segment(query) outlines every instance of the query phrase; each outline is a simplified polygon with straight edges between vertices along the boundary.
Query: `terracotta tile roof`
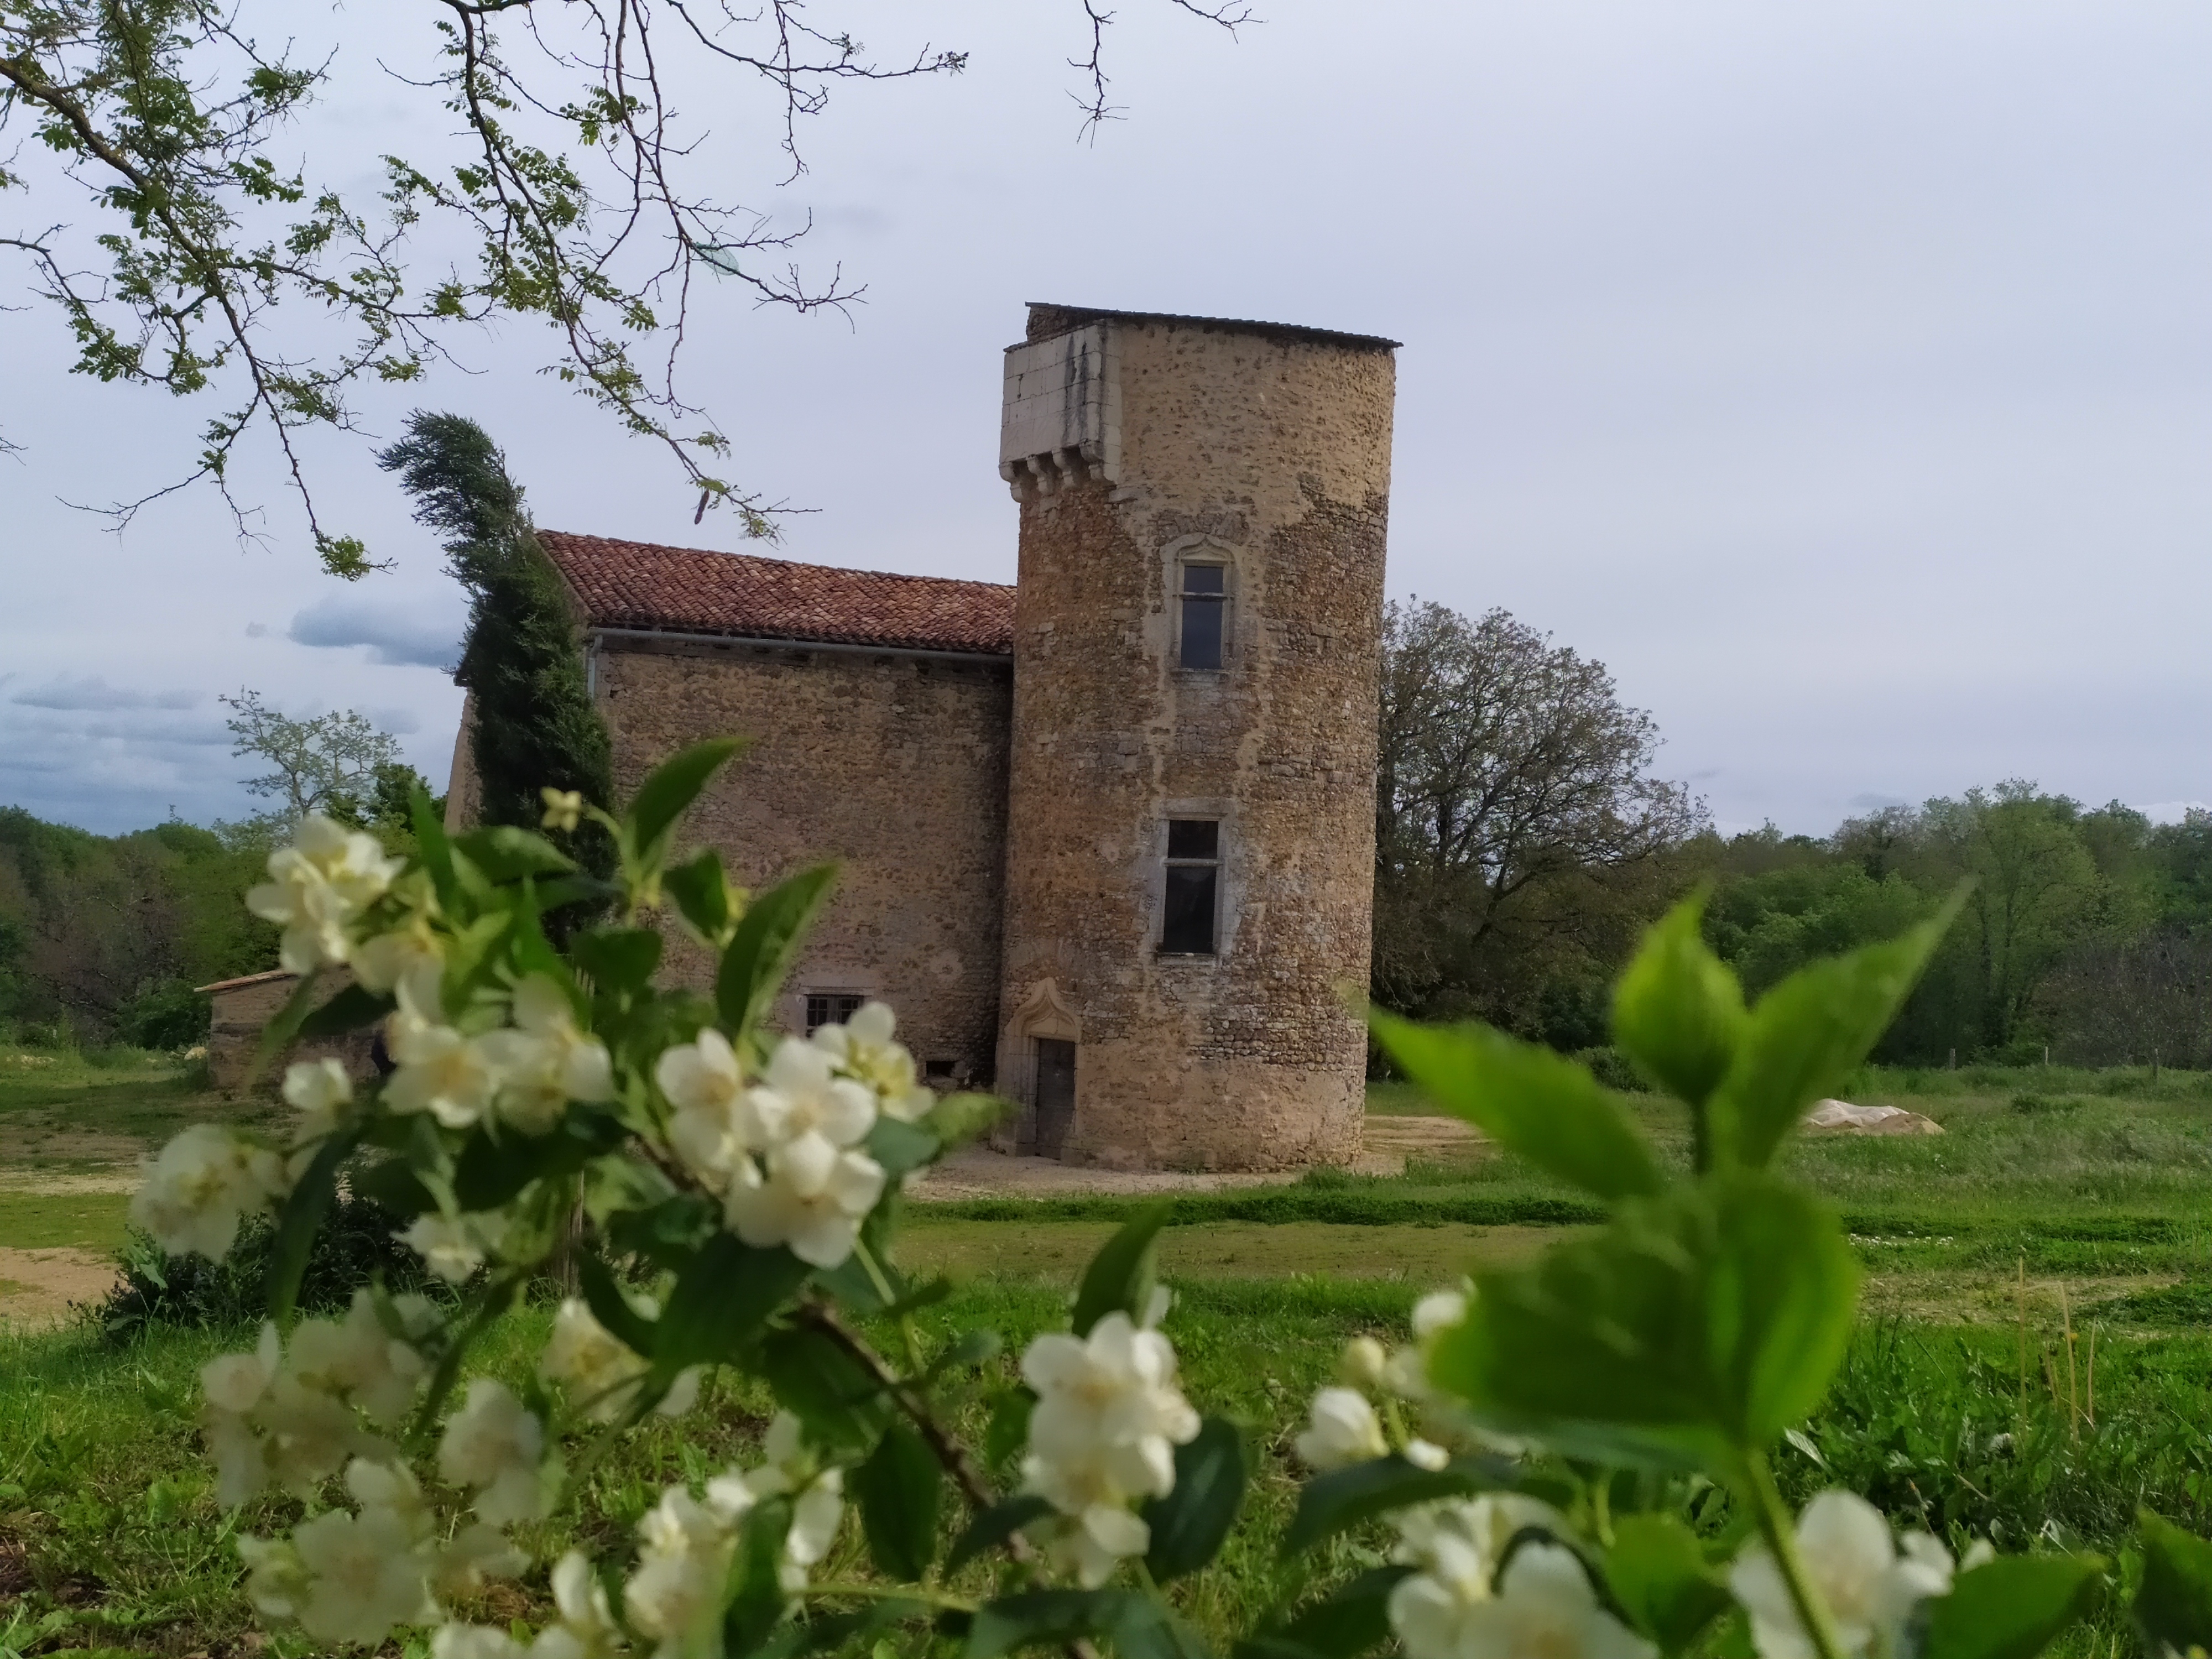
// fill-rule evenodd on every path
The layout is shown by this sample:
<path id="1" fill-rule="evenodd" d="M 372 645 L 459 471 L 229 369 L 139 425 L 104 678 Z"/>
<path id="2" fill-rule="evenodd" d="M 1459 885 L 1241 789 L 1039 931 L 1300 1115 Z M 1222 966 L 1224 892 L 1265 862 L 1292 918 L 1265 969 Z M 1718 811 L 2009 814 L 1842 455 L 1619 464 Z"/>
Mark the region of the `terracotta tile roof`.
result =
<path id="1" fill-rule="evenodd" d="M 280 969 L 220 981 L 194 988 L 196 993 L 212 994 L 277 981 L 294 979 L 296 975 Z"/>
<path id="2" fill-rule="evenodd" d="M 587 624 L 604 627 L 989 654 L 1011 655 L 1015 589 L 1011 586 L 847 569 L 742 555 L 674 548 L 542 530 L 538 538 L 579 599 Z"/>

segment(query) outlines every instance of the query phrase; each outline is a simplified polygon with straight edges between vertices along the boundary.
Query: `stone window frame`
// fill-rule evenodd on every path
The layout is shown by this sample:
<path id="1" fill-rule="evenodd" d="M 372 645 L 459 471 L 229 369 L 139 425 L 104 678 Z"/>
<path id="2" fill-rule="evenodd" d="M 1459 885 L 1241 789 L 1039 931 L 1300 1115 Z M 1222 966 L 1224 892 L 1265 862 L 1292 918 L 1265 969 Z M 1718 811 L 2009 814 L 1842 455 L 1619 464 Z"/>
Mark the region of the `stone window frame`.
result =
<path id="1" fill-rule="evenodd" d="M 1226 962 L 1232 951 L 1244 895 L 1236 806 L 1233 799 L 1219 797 L 1178 797 L 1162 801 L 1151 840 L 1147 893 L 1147 956 L 1152 963 L 1170 970 L 1207 972 Z M 1213 949 L 1210 953 L 1170 952 L 1163 949 L 1166 921 L 1169 823 L 1176 820 L 1214 822 L 1217 826 Z"/>
<path id="2" fill-rule="evenodd" d="M 1238 656 L 1236 623 L 1238 607 L 1239 572 L 1237 551 L 1230 544 L 1213 535 L 1199 533 L 1176 538 L 1161 549 L 1169 615 L 1169 660 L 1175 673 L 1210 678 L 1226 674 L 1236 667 Z M 1185 569 L 1192 566 L 1221 568 L 1224 574 L 1221 602 L 1221 663 L 1215 668 L 1187 667 L 1182 664 Z"/>
<path id="3" fill-rule="evenodd" d="M 870 999 L 870 993 L 848 986 L 828 986 L 812 985 L 799 991 L 800 1035 L 810 1039 L 821 1024 L 844 1023 Z M 824 1018 L 817 1023 L 812 1020 L 812 1005 L 817 999 L 830 1005 Z M 840 1012 L 836 1005 L 849 1002 L 849 1006 Z"/>

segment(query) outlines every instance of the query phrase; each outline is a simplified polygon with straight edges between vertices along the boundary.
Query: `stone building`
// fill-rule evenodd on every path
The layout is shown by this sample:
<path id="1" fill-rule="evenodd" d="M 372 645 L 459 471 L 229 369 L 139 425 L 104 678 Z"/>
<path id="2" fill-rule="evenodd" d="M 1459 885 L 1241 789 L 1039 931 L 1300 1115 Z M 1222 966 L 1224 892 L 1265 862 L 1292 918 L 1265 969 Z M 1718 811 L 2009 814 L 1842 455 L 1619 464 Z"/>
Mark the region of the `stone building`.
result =
<path id="1" fill-rule="evenodd" d="M 1022 1103 L 1008 1144 L 1050 1157 L 1127 1166 L 1273 1168 L 1350 1160 L 1360 1148 L 1365 1045 L 1343 998 L 1366 982 L 1370 944 L 1376 717 L 1395 365 L 1392 341 L 1270 324 L 1031 305 L 1025 342 L 1007 349 L 999 469 L 1019 505 L 1016 586 L 875 574 L 541 531 L 540 538 L 574 594 L 594 696 L 611 731 L 619 789 L 682 744 L 725 732 L 752 740 L 689 820 L 742 880 L 758 887 L 823 857 L 841 860 L 843 877 L 779 1012 L 798 1031 L 883 997 L 933 1081 L 993 1086 Z M 473 787 L 460 742 L 448 810 L 465 815 Z"/>

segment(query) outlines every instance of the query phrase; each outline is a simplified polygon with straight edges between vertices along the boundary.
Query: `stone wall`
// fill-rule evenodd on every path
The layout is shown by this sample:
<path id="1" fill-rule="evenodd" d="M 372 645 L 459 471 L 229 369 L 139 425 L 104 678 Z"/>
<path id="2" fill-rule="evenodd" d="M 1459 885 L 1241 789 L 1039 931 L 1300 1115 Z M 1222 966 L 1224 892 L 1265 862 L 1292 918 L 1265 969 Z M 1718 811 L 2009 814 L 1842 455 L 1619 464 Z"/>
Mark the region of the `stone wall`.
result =
<path id="1" fill-rule="evenodd" d="M 222 983 L 210 991 L 211 1017 L 207 1059 L 210 1082 L 218 1091 L 234 1094 L 242 1091 L 264 1029 L 291 997 L 298 983 L 296 976 L 281 970 Z M 356 1081 L 367 1079 L 373 1070 L 370 1057 L 375 1033 L 368 1029 L 337 1038 L 296 1042 L 275 1059 L 254 1082 L 257 1089 L 272 1092 L 281 1085 L 285 1067 L 295 1061 L 331 1055 L 339 1058 Z M 325 999 L 351 982 L 350 969 L 334 969 L 324 973 L 319 998 Z"/>
<path id="2" fill-rule="evenodd" d="M 1365 987 L 1370 940 L 1375 738 L 1394 371 L 1388 347 L 1164 318 L 1110 320 L 1121 402 L 1117 473 L 1027 491 L 1020 512 L 1000 1073 L 1008 1091 L 1026 1097 L 1036 1035 L 1077 1039 L 1076 1108 L 1066 1157 L 1127 1166 L 1279 1168 L 1356 1157 L 1364 1112 L 1364 1036 L 1340 999 Z M 1218 819 L 1224 855 L 1217 955 L 1174 957 L 1159 952 L 1166 823 L 1177 817 Z M 1195 553 L 1229 566 L 1229 650 L 1220 672 L 1183 671 L 1175 665 L 1179 561 Z M 1045 314 L 1034 327 L 1070 326 L 1080 318 Z"/>
<path id="3" fill-rule="evenodd" d="M 652 766 L 683 746 L 714 735 L 740 734 L 751 743 L 694 807 L 684 833 L 690 843 L 715 845 L 736 880 L 757 890 L 819 860 L 840 860 L 842 878 L 777 1012 L 786 1030 L 803 1030 L 804 994 L 820 990 L 878 996 L 892 1004 L 917 1062 L 950 1062 L 953 1080 L 988 1082 L 993 1070 L 998 1009 L 1010 668 L 1006 662 L 796 647 L 682 643 L 597 635 L 592 638 L 594 696 L 612 738 L 616 790 L 626 800 Z M 708 957 L 670 927 L 670 959 L 680 976 L 704 988 L 711 980 Z"/>

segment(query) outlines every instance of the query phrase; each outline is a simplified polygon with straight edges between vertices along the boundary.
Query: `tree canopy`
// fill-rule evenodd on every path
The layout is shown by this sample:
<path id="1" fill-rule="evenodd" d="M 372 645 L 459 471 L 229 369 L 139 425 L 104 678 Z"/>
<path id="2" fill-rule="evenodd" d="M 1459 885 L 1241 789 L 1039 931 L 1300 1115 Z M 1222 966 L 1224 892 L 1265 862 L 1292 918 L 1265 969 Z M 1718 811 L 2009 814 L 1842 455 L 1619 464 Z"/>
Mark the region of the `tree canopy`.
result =
<path id="1" fill-rule="evenodd" d="M 772 132 L 770 161 L 788 179 L 804 170 L 799 131 L 842 84 L 957 73 L 968 55 L 922 40 L 881 57 L 804 1 L 438 0 L 331 11 L 336 48 L 318 58 L 296 46 L 290 12 L 191 0 L 0 0 L 0 132 L 19 142 L 0 155 L 0 199 L 27 198 L 29 211 L 0 241 L 23 258 L 21 295 L 48 305 L 76 340 L 78 373 L 212 402 L 191 476 L 115 504 L 118 522 L 168 490 L 203 479 L 222 490 L 246 536 L 254 505 L 232 495 L 234 453 L 255 432 L 276 446 L 325 568 L 349 579 L 376 567 L 363 543 L 320 521 L 304 434 L 355 427 L 355 395 L 364 384 L 415 381 L 452 357 L 463 331 L 514 318 L 550 332 L 547 371 L 667 450 L 702 505 L 732 507 L 750 534 L 773 533 L 770 503 L 725 473 L 729 443 L 679 383 L 680 349 L 692 307 L 714 290 L 800 310 L 839 307 L 860 293 L 839 274 L 814 283 L 790 259 L 798 228 L 725 196 L 731 158 L 690 111 L 714 108 L 737 131 Z M 410 115 L 392 127 L 323 126 L 303 156 L 298 127 L 346 55 L 374 60 Z M 1112 13 L 1083 0 L 1067 21 L 1089 33 L 1090 55 L 1071 60 L 1087 84 L 1088 121 L 1109 116 L 1102 42 Z M 1247 15 L 1234 0 L 1167 0 L 1179 9 L 1232 30 Z M 414 76 L 402 68 L 413 45 L 436 66 Z M 258 18 L 282 46 L 252 33 Z"/>

